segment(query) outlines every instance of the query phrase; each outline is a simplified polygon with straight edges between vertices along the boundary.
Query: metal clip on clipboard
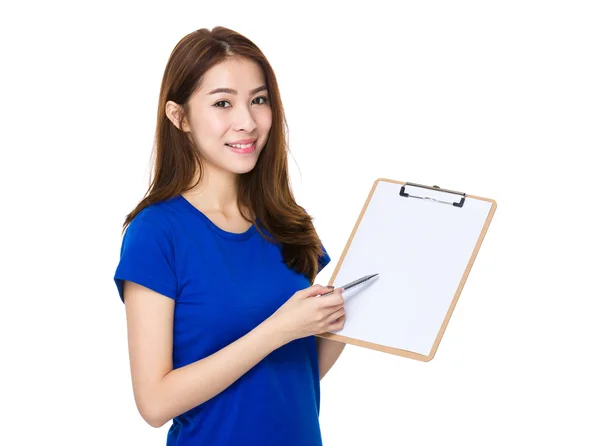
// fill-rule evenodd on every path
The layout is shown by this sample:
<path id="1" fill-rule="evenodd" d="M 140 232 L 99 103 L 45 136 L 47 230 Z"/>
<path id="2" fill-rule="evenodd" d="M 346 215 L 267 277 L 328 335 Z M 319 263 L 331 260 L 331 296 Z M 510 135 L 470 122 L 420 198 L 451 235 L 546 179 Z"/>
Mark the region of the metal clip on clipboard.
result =
<path id="1" fill-rule="evenodd" d="M 442 189 L 438 186 L 432 186 L 434 187 L 414 183 L 408 182 L 402 186 L 399 195 L 403 197 L 412 198 L 417 198 L 447 204 L 451 204 L 454 206 L 462 208 L 465 201 L 466 193 L 459 192 L 446 189 Z M 424 188 L 426 189 L 449 193 L 458 195 L 462 197 L 460 202 L 449 202 L 433 198 L 434 197 L 421 197 L 414 195 L 410 195 L 405 192 L 405 186 L 411 186 Z"/>

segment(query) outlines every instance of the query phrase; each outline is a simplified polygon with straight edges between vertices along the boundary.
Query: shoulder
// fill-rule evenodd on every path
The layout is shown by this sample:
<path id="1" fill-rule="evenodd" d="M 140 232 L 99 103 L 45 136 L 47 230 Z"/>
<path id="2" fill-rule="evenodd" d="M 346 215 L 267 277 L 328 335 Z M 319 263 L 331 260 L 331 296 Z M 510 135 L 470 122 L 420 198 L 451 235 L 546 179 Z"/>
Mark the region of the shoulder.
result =
<path id="1" fill-rule="evenodd" d="M 127 229 L 126 234 L 133 234 L 152 237 L 172 238 L 174 230 L 174 219 L 172 210 L 168 200 L 150 204 L 140 211 L 131 221 Z"/>
<path id="2" fill-rule="evenodd" d="M 134 219 L 146 223 L 162 228 L 172 227 L 174 218 L 176 214 L 174 211 L 173 203 L 174 199 L 169 199 L 163 201 L 157 202 L 147 206 L 138 213 Z"/>

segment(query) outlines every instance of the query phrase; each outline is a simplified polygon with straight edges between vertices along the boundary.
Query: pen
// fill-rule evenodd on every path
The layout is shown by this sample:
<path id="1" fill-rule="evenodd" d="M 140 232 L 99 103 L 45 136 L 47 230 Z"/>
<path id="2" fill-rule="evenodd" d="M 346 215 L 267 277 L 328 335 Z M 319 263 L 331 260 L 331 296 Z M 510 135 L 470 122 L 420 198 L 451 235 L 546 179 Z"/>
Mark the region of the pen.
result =
<path id="1" fill-rule="evenodd" d="M 376 276 L 378 276 L 378 273 L 374 274 L 373 274 L 365 276 L 340 287 L 341 288 L 345 291 L 358 285 Z M 335 291 L 330 291 L 330 292 L 320 295 L 321 296 L 325 296 L 330 294 L 334 292 Z"/>

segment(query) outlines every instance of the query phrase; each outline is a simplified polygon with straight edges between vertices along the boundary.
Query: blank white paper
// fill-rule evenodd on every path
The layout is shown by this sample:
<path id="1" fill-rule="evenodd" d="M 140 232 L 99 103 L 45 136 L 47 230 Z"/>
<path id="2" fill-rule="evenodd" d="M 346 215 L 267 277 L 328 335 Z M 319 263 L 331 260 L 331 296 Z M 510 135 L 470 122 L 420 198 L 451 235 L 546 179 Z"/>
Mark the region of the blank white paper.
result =
<path id="1" fill-rule="evenodd" d="M 401 349 L 424 355 L 429 355 L 467 266 L 492 206 L 491 202 L 465 197 L 463 208 L 411 196 L 424 196 L 451 202 L 459 202 L 462 196 L 413 186 L 404 186 L 410 198 L 399 196 L 401 184 L 379 181 L 333 284 L 338 287 L 368 274 L 380 273 L 377 277 L 344 293 L 346 317 L 345 325 L 336 334 L 389 347 Z"/>

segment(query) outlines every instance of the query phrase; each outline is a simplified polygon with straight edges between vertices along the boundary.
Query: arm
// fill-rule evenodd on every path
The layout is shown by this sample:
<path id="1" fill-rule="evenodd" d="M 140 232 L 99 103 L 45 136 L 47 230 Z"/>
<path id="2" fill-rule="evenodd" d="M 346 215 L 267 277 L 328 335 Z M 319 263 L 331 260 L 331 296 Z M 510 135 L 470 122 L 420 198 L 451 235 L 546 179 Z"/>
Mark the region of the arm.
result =
<path id="1" fill-rule="evenodd" d="M 335 341 L 328 339 L 318 337 L 316 338 L 317 344 L 318 359 L 320 375 L 320 379 L 322 379 L 335 363 L 341 354 L 346 344 L 346 343 Z"/>
<path id="2" fill-rule="evenodd" d="M 172 343 L 174 300 L 133 282 L 125 281 L 124 288 L 131 373 L 135 400 L 138 410 L 146 422 L 154 427 L 160 427 L 173 418 L 195 407 L 222 392 L 272 351 L 287 343 L 269 318 L 244 336 L 208 357 L 174 370 L 172 363 Z"/>

